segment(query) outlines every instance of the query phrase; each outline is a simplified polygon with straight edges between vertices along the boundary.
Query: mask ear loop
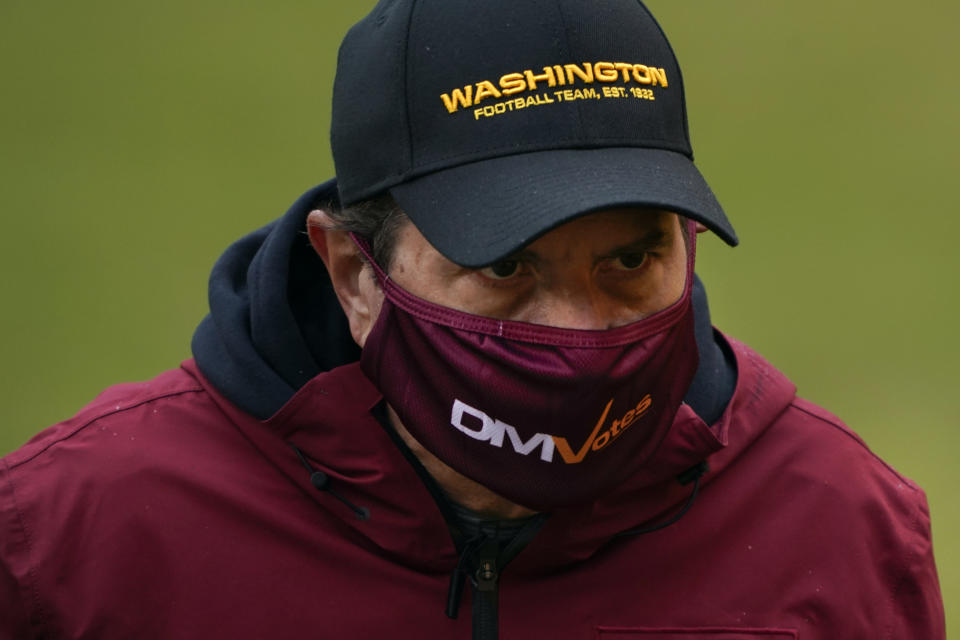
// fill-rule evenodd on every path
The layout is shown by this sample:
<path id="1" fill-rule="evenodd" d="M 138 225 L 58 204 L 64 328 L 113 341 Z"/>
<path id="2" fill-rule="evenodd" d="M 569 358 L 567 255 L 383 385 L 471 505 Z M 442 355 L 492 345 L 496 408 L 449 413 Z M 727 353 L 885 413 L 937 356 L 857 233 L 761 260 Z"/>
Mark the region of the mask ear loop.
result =
<path id="1" fill-rule="evenodd" d="M 697 222 L 690 218 L 685 218 L 686 222 L 686 229 L 685 242 L 687 253 L 687 281 L 685 285 L 687 289 L 692 290 L 695 270 L 697 243 L 698 236 L 697 229 Z"/>
<path id="2" fill-rule="evenodd" d="M 367 239 L 351 231 L 349 235 L 364 257 L 370 265 L 381 284 L 385 281 L 389 280 L 389 276 L 374 259 L 372 247 Z"/>

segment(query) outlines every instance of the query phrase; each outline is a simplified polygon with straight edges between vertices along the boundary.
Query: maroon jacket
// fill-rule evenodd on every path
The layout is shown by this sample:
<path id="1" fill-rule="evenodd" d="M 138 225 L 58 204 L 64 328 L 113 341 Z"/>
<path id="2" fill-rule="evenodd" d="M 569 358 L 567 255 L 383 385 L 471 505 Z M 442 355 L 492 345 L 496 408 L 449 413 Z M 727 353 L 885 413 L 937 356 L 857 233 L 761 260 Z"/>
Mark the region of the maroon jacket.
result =
<path id="1" fill-rule="evenodd" d="M 458 620 L 444 615 L 449 578 L 458 558 L 436 501 L 371 411 L 381 397 L 353 364 L 314 377 L 269 421 L 255 419 L 222 397 L 190 362 L 149 382 L 112 387 L 71 420 L 47 430 L 0 464 L 0 638 L 470 638 L 469 590 Z M 796 397 L 791 383 L 750 349 L 733 341 L 739 374 L 734 396 L 719 422 L 707 427 L 685 404 L 655 462 L 595 504 L 554 514 L 501 576 L 500 637 L 611 639 L 943 639 L 943 613 L 932 554 L 928 513 L 923 491 L 875 457 L 857 436 L 830 414 Z M 622 531 L 665 519 L 686 501 L 691 489 L 674 481 L 675 474 L 706 457 L 711 468 L 690 511 L 674 525 L 647 535 L 616 537 Z M 370 519 L 362 521 L 332 495 L 316 490 L 290 444 L 300 447 L 314 466 L 327 472 L 344 497 L 369 509 Z"/>
<path id="2" fill-rule="evenodd" d="M 0 640 L 11 638 L 470 638 L 473 596 L 468 586 L 459 607 L 448 605 L 449 587 L 464 541 L 451 534 L 447 501 L 379 419 L 382 398 L 356 365 L 359 354 L 319 259 L 303 236 L 305 217 L 315 202 L 336 198 L 336 184 L 332 181 L 305 194 L 285 216 L 234 244 L 214 267 L 210 288 L 211 312 L 193 336 L 194 359 L 148 383 L 113 386 L 72 419 L 51 428 L 0 461 Z M 795 397 L 793 385 L 752 351 L 713 332 L 702 287 L 695 281 L 694 304 L 700 365 L 671 431 L 653 461 L 595 503 L 555 513 L 499 575 L 499 637 L 667 640 L 764 638 L 937 640 L 944 637 L 943 611 L 933 562 L 927 506 L 922 491 L 887 466 L 833 416 Z M 680 513 L 698 485 L 678 483 L 678 476 L 705 460 L 710 468 L 690 509 L 677 522 L 649 534 L 622 534 L 667 523 Z M 310 481 L 313 469 L 329 474 L 322 492 Z M 362 521 L 340 498 L 370 512 Z"/>

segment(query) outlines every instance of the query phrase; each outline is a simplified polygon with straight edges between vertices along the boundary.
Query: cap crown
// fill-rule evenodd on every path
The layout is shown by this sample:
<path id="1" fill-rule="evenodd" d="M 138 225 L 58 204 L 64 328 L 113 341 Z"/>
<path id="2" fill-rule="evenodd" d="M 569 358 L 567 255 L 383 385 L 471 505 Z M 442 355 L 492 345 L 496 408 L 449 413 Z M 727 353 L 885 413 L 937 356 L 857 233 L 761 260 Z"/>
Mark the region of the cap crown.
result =
<path id="1" fill-rule="evenodd" d="M 668 41 L 648 10 L 638 0 L 382 0 L 366 18 L 350 30 L 341 47 L 334 90 L 332 144 L 342 201 L 347 205 L 424 174 L 484 159 L 541 150 L 640 147 L 675 151 L 691 157 L 681 73 Z"/>

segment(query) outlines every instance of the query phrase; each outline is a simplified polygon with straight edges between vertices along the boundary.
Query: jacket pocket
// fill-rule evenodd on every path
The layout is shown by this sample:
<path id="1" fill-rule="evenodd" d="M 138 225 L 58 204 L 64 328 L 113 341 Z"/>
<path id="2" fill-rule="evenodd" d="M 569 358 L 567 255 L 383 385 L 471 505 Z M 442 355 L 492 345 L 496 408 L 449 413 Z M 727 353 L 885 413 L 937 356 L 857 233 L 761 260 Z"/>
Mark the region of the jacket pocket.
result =
<path id="1" fill-rule="evenodd" d="M 684 628 L 648 627 L 615 627 L 601 626 L 596 628 L 597 634 L 597 640 L 798 640 L 799 636 L 797 630 L 787 629 L 763 628 L 697 627 Z"/>

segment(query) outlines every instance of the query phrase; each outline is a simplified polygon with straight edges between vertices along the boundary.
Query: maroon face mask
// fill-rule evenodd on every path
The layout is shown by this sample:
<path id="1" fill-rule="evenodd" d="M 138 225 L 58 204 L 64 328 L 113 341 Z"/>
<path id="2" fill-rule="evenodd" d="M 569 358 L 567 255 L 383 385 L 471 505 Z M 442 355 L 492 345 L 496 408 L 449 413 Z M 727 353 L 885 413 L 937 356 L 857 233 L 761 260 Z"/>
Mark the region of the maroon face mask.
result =
<path id="1" fill-rule="evenodd" d="M 698 361 L 691 301 L 695 238 L 692 223 L 685 289 L 681 298 L 668 308 L 632 324 L 607 330 L 572 330 L 478 316 L 429 303 L 400 288 L 370 260 L 386 298 L 362 351 L 361 367 L 418 442 L 450 467 L 515 503 L 540 511 L 592 501 L 644 464 L 653 455 L 669 429 L 696 370 Z M 355 239 L 369 259 L 367 244 Z"/>

